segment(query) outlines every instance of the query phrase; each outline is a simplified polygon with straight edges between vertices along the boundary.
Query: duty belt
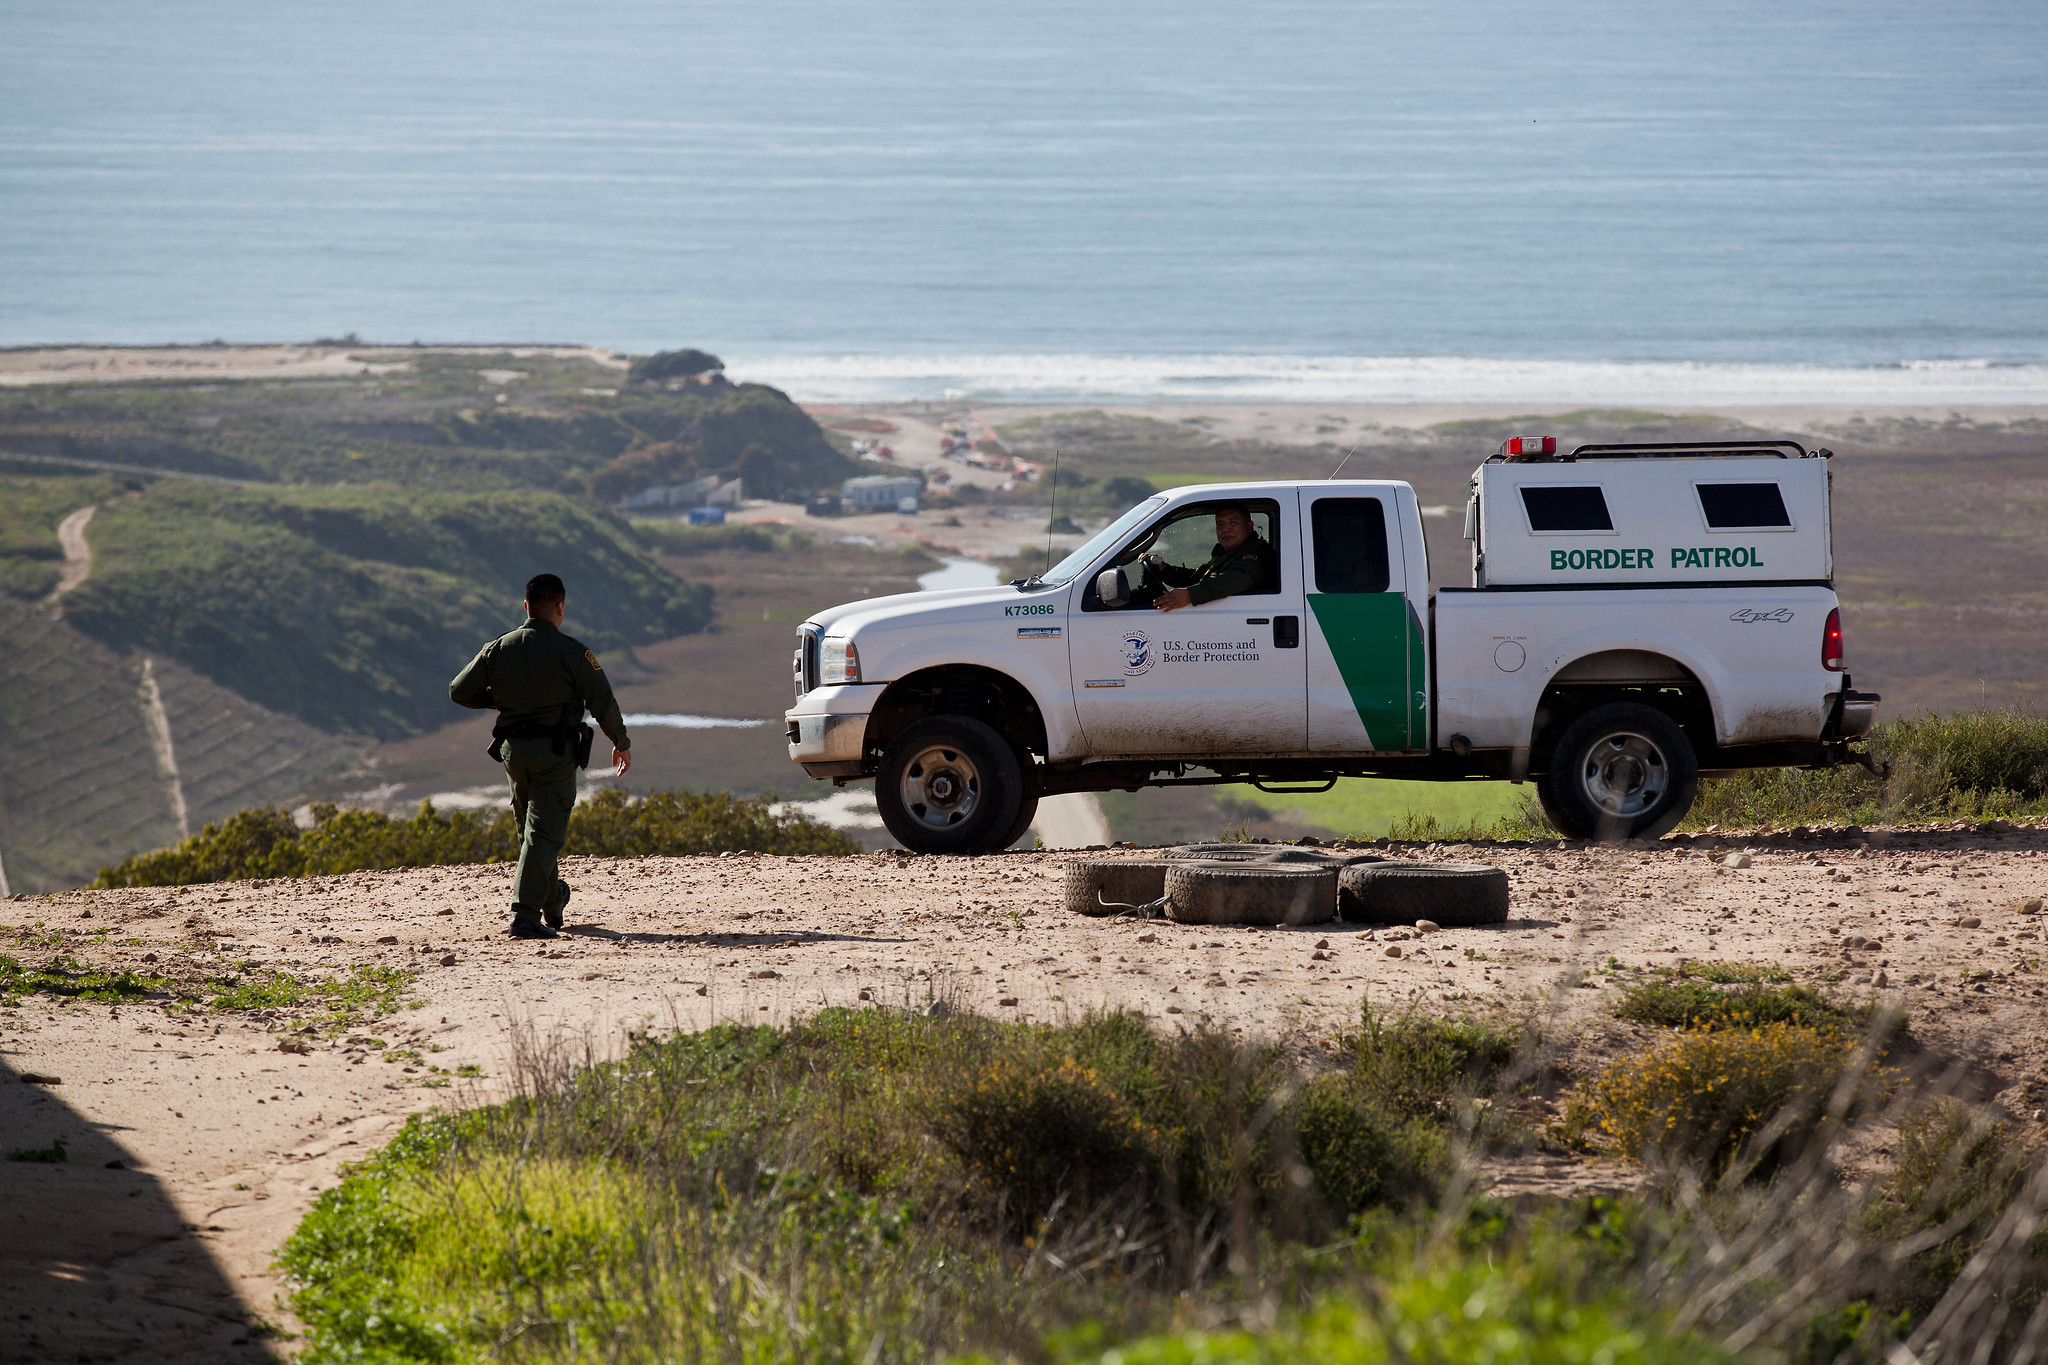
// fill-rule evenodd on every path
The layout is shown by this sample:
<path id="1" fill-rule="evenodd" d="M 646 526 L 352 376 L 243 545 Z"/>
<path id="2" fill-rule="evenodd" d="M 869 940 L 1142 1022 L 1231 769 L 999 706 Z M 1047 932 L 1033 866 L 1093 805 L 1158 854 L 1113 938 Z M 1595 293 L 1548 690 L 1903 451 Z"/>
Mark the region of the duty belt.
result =
<path id="1" fill-rule="evenodd" d="M 494 762 L 503 762 L 503 742 L 508 739 L 546 738 L 552 740 L 551 753 L 558 757 L 564 755 L 573 742 L 576 767 L 587 769 L 595 736 L 591 726 L 578 723 L 583 709 L 579 700 L 564 701 L 556 723 L 549 725 L 533 720 L 509 720 L 501 718 L 492 731 L 492 742 L 486 752 Z"/>

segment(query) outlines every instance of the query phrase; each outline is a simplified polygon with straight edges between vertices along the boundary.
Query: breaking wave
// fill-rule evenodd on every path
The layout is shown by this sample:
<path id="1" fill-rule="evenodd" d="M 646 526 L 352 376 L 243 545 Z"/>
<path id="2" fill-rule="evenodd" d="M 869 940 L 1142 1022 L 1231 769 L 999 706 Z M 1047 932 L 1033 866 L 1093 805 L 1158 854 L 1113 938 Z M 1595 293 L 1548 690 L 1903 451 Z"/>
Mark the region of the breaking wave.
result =
<path id="1" fill-rule="evenodd" d="M 801 401 L 885 401 L 967 399 L 989 402 L 1283 402 L 1688 404 L 2048 404 L 2048 364 L 1957 360 L 1854 366 L 1711 363 L 1497 360 L 1469 357 L 1381 357 L 1238 355 L 959 354 L 918 355 L 736 355 L 729 366 L 735 377 L 776 385 Z"/>

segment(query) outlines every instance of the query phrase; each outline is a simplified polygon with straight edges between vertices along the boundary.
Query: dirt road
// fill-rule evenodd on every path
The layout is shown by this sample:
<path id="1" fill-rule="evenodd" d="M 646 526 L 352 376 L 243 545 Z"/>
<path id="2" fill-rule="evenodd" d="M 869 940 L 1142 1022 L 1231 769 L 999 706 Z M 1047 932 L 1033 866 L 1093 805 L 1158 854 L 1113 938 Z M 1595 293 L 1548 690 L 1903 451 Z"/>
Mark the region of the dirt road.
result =
<path id="1" fill-rule="evenodd" d="M 2048 891 L 2048 828 L 1877 833 L 1858 841 L 1727 840 L 1749 866 L 1719 862 L 1712 837 L 1632 851 L 1544 845 L 1408 846 L 1403 855 L 1497 862 L 1512 874 L 1515 914 L 1506 926 L 1419 934 L 1336 924 L 1295 930 L 1248 930 L 1074 918 L 1058 907 L 1065 853 L 1014 853 L 981 859 L 712 857 L 570 862 L 572 932 L 554 944 L 514 943 L 501 935 L 509 867 L 425 869 L 307 880 L 18 898 L 0 909 L 0 950 L 35 965 L 51 954 L 148 971 L 330 974 L 365 964 L 413 969 L 415 1007 L 315 1042 L 305 1055 L 278 1051 L 289 1023 L 246 1014 L 169 1015 L 159 1006 L 60 1005 L 41 995 L 0 1013 L 0 1068 L 60 1081 L 0 1084 L 0 1145 L 15 1151 L 66 1142 L 68 1161 L 0 1165 L 0 1281 L 45 1350 L 111 1359 L 221 1360 L 260 1354 L 240 1311 L 281 1319 L 269 1258 L 341 1163 L 373 1148 L 411 1111 L 499 1093 L 517 1034 L 612 1051 L 631 1027 L 786 1020 L 828 1006 L 928 1008 L 933 1000 L 1007 1019 L 1058 1020 L 1106 1006 L 1141 1010 L 1158 1025 L 1284 1034 L 1309 1046 L 1355 1019 L 1360 1005 L 1555 1013 L 1547 1030 L 1581 1073 L 1639 1042 L 1643 1030 L 1611 1019 L 1608 964 L 1669 965 L 1682 959 L 1772 962 L 1847 994 L 1896 993 L 1923 1043 L 1982 1063 L 1985 1088 L 2026 1118 L 2048 1099 L 2048 1007 L 2039 973 L 2041 917 L 2022 908 Z"/>

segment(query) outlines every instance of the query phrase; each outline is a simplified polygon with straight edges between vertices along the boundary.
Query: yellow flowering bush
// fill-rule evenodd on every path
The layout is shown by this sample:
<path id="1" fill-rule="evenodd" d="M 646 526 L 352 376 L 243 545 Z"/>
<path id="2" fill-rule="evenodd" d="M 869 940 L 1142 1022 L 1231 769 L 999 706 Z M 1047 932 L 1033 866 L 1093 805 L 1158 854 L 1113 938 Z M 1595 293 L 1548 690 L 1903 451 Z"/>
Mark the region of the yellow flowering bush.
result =
<path id="1" fill-rule="evenodd" d="M 1790 1155 L 1813 1133 L 1859 1047 L 1856 1039 L 1839 1032 L 1780 1021 L 1752 1028 L 1696 1027 L 1606 1070 L 1579 1097 L 1586 1117 L 1625 1154 L 1639 1157 L 1660 1155 L 1722 1166 L 1751 1138 L 1782 1115 L 1784 1129 L 1772 1147 L 1778 1155 Z M 1875 1067 L 1858 1084 L 1859 1104 L 1891 1086 L 1893 1072 Z"/>

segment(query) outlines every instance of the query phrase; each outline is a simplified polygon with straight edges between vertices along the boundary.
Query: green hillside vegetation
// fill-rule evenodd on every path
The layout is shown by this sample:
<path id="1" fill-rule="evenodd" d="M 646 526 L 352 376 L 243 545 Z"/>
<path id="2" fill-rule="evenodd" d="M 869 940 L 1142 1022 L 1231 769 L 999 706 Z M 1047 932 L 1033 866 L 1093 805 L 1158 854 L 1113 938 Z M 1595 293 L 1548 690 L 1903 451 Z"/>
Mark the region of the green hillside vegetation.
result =
<path id="1" fill-rule="evenodd" d="M 144 692 L 142 657 L 119 655 L 72 629 L 42 608 L 0 597 L 0 629 L 10 642 L 9 665 L 0 689 L 0 862 L 12 892 L 47 892 L 80 885 L 99 867 L 133 852 L 175 841 L 179 836 L 174 793 L 185 801 L 190 828 L 250 806 L 302 800 L 305 791 L 356 766 L 348 748 L 302 722 L 266 710 L 165 658 L 149 661 L 171 743 L 176 777 L 165 771 L 154 746 Z"/>
<path id="2" fill-rule="evenodd" d="M 0 596 L 32 601 L 44 598 L 57 586 L 63 553 L 57 535 L 57 525 L 68 514 L 84 506 L 100 503 L 127 492 L 129 485 L 112 477 L 53 477 L 0 473 Z"/>
<path id="3" fill-rule="evenodd" d="M 114 648 L 163 654 L 264 706 L 327 730 L 389 738 L 436 726 L 450 719 L 446 683 L 484 640 L 517 624 L 523 580 L 542 565 L 572 583 L 570 631 L 595 647 L 613 650 L 702 629 L 710 619 L 710 590 L 685 583 L 652 561 L 617 518 L 558 495 L 533 492 L 458 494 L 373 485 L 228 488 L 166 479 L 102 508 L 90 527 L 95 560 L 91 579 L 66 599 L 67 617 L 78 629 Z"/>
<path id="4" fill-rule="evenodd" d="M 650 483 L 745 470 L 763 493 L 830 483 L 857 471 L 804 412 L 773 387 L 725 382 L 622 386 L 624 374 L 583 360 L 481 353 L 449 354 L 399 351 L 364 351 L 359 358 L 406 368 L 366 378 L 191 384 L 179 382 L 39 387 L 0 391 L 0 449 L 52 457 L 82 458 L 274 483 L 388 482 L 447 489 L 544 489 L 614 498 L 645 472 Z"/>
<path id="5" fill-rule="evenodd" d="M 269 807 L 242 811 L 176 844 L 102 868 L 91 885 L 100 888 L 183 885 L 221 881 L 328 875 L 362 870 L 511 861 L 518 856 L 518 833 L 509 809 L 441 814 L 428 802 L 411 819 L 396 819 L 380 812 L 316 804 L 310 827 L 302 831 L 290 813 Z M 598 857 L 676 856 L 731 851 L 753 851 L 775 854 L 854 854 L 860 849 L 848 836 L 796 812 L 776 812 L 767 798 L 739 798 L 727 793 L 659 792 L 634 801 L 615 788 L 578 803 L 571 815 L 565 853 Z"/>

